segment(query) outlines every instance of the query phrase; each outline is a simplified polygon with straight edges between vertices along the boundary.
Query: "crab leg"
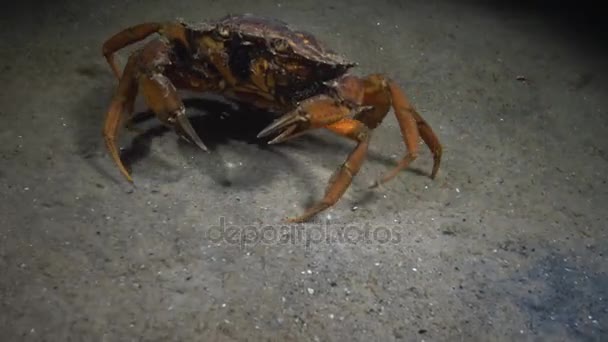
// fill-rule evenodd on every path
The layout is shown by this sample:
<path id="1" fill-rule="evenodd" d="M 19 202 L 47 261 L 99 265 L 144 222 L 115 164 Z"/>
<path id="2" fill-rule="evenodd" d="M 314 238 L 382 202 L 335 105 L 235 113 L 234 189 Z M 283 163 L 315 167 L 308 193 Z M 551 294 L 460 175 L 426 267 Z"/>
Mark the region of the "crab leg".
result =
<path id="1" fill-rule="evenodd" d="M 114 53 L 123 48 L 129 45 L 142 40 L 155 33 L 160 33 L 172 38 L 180 41 L 187 46 L 184 29 L 181 25 L 173 23 L 165 23 L 149 22 L 133 26 L 115 34 L 106 41 L 102 47 L 102 53 L 111 67 L 116 77 L 120 79 L 121 73 L 117 62 L 114 57 Z"/>
<path id="2" fill-rule="evenodd" d="M 119 168 L 122 174 L 126 177 L 129 182 L 133 182 L 132 178 L 122 162 L 116 144 L 116 139 L 120 128 L 122 115 L 125 110 L 132 110 L 138 87 L 136 77 L 137 55 L 133 54 L 129 59 L 125 68 L 124 74 L 119 80 L 118 88 L 113 98 L 109 109 L 106 115 L 103 134 L 106 146 L 112 158 Z"/>
<path id="3" fill-rule="evenodd" d="M 371 75 L 363 79 L 352 76 L 345 77 L 334 84 L 339 95 L 336 99 L 323 95 L 317 96 L 305 101 L 295 110 L 279 119 L 260 132 L 259 136 L 266 136 L 278 132 L 282 132 L 269 143 L 281 142 L 299 135 L 310 129 L 322 127 L 357 142 L 357 146 L 351 153 L 344 164 L 336 171 L 330 180 L 323 199 L 308 209 L 300 216 L 287 220 L 291 222 L 303 222 L 333 205 L 342 197 L 363 164 L 369 144 L 370 131 L 378 126 L 387 115 L 392 105 L 408 152 L 396 166 L 372 186 L 377 186 L 395 177 L 400 171 L 408 166 L 418 156 L 418 142 L 421 137 L 433 154 L 434 162 L 431 178 L 435 177 L 440 164 L 442 148 L 437 137 L 430 127 L 411 105 L 404 94 L 395 83 L 380 75 Z M 350 114 L 355 115 L 353 119 L 345 117 Z"/>
<path id="4" fill-rule="evenodd" d="M 304 222 L 320 212 L 334 205 L 343 195 L 351 184 L 352 180 L 361 168 L 366 156 L 369 144 L 369 128 L 362 123 L 356 120 L 347 118 L 326 126 L 326 128 L 342 136 L 358 142 L 357 146 L 350 154 L 346 160 L 335 172 L 330 179 L 325 192 L 323 199 L 309 208 L 300 216 L 288 219 L 289 222 Z"/>
<path id="5" fill-rule="evenodd" d="M 133 182 L 132 178 L 122 162 L 116 144 L 116 139 L 121 126 L 123 113 L 132 111 L 133 103 L 139 89 L 141 90 L 147 104 L 163 124 L 173 127 L 179 135 L 192 142 L 205 151 L 207 149 L 185 115 L 185 108 L 177 93 L 176 89 L 169 77 L 161 73 L 161 69 L 171 63 L 169 56 L 170 47 L 158 39 L 150 42 L 140 51 L 131 55 L 125 68 L 124 74 L 120 77 L 118 89 L 112 101 L 105 120 L 104 135 L 106 145 L 114 161 L 129 182 Z"/>
<path id="6" fill-rule="evenodd" d="M 372 106 L 372 110 L 362 112 L 354 117 L 372 129 L 376 128 L 387 115 L 392 104 L 406 147 L 407 152 L 398 165 L 384 175 L 371 186 L 375 187 L 390 180 L 417 158 L 418 154 L 418 142 L 421 137 L 433 155 L 434 162 L 430 177 L 435 178 L 440 166 L 442 151 L 442 147 L 436 135 L 428 124 L 412 106 L 404 93 L 395 82 L 381 75 L 375 74 L 362 79 L 351 76 L 342 79 L 337 86 L 343 97 L 359 101 L 366 105 Z"/>
<path id="7" fill-rule="evenodd" d="M 433 165 L 430 177 L 434 179 L 439 169 L 442 155 L 442 147 L 436 135 L 428 124 L 417 112 L 410 103 L 404 93 L 394 81 L 388 81 L 387 86 L 391 96 L 394 112 L 397 118 L 404 141 L 408 150 L 407 154 L 403 158 L 396 166 L 373 184 L 372 187 L 382 184 L 392 179 L 402 170 L 408 167 L 409 164 L 417 158 L 418 154 L 418 141 L 420 136 L 433 154 Z"/>
<path id="8" fill-rule="evenodd" d="M 120 80 L 121 73 L 117 62 L 114 57 L 115 52 L 131 44 L 144 39 L 150 35 L 159 31 L 161 24 L 157 23 L 144 23 L 126 29 L 116 34 L 110 38 L 103 44 L 102 49 L 103 54 L 107 61 L 110 65 L 116 77 Z"/>
<path id="9" fill-rule="evenodd" d="M 278 143 L 295 137 L 311 129 L 320 128 L 325 128 L 335 133 L 348 138 L 358 143 L 347 159 L 335 172 L 329 181 L 323 199 L 308 209 L 300 216 L 288 219 L 289 222 L 304 222 L 320 212 L 334 205 L 343 195 L 350 185 L 353 177 L 357 174 L 363 163 L 368 149 L 369 141 L 369 128 L 362 122 L 345 117 L 370 109 L 370 107 L 348 105 L 340 100 L 324 95 L 320 95 L 309 99 L 301 103 L 297 109 L 285 115 L 274 122 L 259 133 L 259 137 L 267 136 L 277 132 L 282 132 L 269 143 Z"/>

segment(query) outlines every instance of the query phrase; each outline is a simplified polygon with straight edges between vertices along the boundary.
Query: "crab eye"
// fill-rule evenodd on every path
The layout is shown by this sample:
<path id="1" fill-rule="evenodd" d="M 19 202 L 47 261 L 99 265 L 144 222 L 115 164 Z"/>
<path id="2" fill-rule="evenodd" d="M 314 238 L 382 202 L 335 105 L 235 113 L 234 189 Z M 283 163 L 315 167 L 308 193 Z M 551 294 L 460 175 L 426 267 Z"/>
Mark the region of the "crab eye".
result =
<path id="1" fill-rule="evenodd" d="M 289 48 L 289 44 L 287 40 L 278 38 L 277 39 L 273 39 L 271 42 L 271 45 L 274 50 L 279 52 L 283 52 L 287 50 Z"/>

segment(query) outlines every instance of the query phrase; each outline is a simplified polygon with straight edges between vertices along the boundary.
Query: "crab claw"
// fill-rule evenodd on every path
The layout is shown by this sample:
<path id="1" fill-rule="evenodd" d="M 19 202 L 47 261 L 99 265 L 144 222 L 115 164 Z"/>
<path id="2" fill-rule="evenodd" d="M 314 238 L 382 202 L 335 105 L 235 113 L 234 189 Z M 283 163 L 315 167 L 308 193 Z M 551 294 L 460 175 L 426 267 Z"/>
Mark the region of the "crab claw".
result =
<path id="1" fill-rule="evenodd" d="M 289 134 L 293 132 L 297 128 L 297 124 L 301 122 L 306 122 L 310 120 L 299 111 L 297 110 L 283 116 L 275 121 L 258 133 L 257 137 L 260 138 L 269 136 L 286 128 L 288 129 L 272 141 L 274 141 L 281 137 L 286 137 L 286 133 Z"/>
<path id="2" fill-rule="evenodd" d="M 310 129 L 325 127 L 342 119 L 350 114 L 357 113 L 351 105 L 341 99 L 325 95 L 320 95 L 308 99 L 304 101 L 294 110 L 281 117 L 262 130 L 257 136 L 259 138 L 268 136 L 277 133 L 281 133 L 268 143 L 273 144 L 281 142 L 303 134 Z M 360 107 L 366 110 L 367 107 Z"/>
<path id="3" fill-rule="evenodd" d="M 185 114 L 185 111 L 181 110 L 176 116 L 175 127 L 179 132 L 185 138 L 195 144 L 204 151 L 208 153 L 208 149 L 202 141 L 196 132 Z"/>
<path id="4" fill-rule="evenodd" d="M 277 136 L 275 138 L 268 142 L 268 144 L 275 144 L 280 143 L 300 135 L 304 133 L 302 132 L 297 132 L 293 134 L 297 127 L 296 125 L 292 125 L 292 126 L 287 127 L 284 131 Z"/>

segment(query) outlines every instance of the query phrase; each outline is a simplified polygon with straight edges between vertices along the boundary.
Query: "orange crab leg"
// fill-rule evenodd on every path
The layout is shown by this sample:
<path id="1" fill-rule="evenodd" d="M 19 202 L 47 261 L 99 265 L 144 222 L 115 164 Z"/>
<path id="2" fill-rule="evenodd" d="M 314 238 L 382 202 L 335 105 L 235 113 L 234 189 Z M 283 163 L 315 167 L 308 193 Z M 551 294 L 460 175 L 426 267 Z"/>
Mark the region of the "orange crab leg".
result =
<path id="1" fill-rule="evenodd" d="M 431 177 L 434 178 L 438 170 L 442 151 L 438 138 L 429 126 L 410 104 L 405 95 L 394 82 L 381 75 L 371 75 L 363 79 L 352 76 L 345 76 L 334 85 L 340 94 L 336 99 L 322 94 L 304 101 L 297 109 L 282 117 L 260 132 L 259 137 L 281 132 L 271 143 L 281 142 L 299 135 L 310 129 L 322 127 L 357 142 L 357 146 L 329 181 L 324 198 L 300 216 L 288 220 L 292 222 L 303 222 L 333 205 L 341 198 L 362 165 L 366 155 L 369 143 L 370 130 L 378 126 L 387 115 L 392 105 L 407 149 L 406 155 L 397 166 L 372 185 L 377 186 L 393 178 L 418 156 L 418 142 L 421 138 L 428 145 L 434 156 L 434 163 Z M 352 119 L 346 116 L 355 114 Z"/>
<path id="2" fill-rule="evenodd" d="M 418 129 L 422 138 L 425 143 L 429 148 L 433 155 L 433 166 L 431 174 L 431 178 L 434 179 L 436 176 L 440 167 L 441 160 L 442 154 L 442 146 L 438 138 L 428 123 L 415 111 L 413 111 L 412 114 L 416 121 Z M 398 91 L 400 89 L 395 89 Z"/>
<path id="3" fill-rule="evenodd" d="M 116 78 L 120 79 L 121 73 L 117 62 L 114 57 L 115 52 L 131 44 L 144 39 L 154 33 L 158 32 L 161 27 L 161 23 L 143 23 L 126 29 L 114 35 L 105 42 L 102 47 L 102 53 L 111 67 Z"/>
<path id="4" fill-rule="evenodd" d="M 281 132 L 278 136 L 268 143 L 278 143 L 295 137 L 306 132 L 311 129 L 325 128 L 335 133 L 348 138 L 357 142 L 357 146 L 351 153 L 344 164 L 338 168 L 328 183 L 323 199 L 308 209 L 300 216 L 288 219 L 289 222 L 305 222 L 315 215 L 333 205 L 341 198 L 352 182 L 352 178 L 356 175 L 364 161 L 369 146 L 369 128 L 359 121 L 345 117 L 349 115 L 356 114 L 363 110 L 369 109 L 369 107 L 348 105 L 340 100 L 324 95 L 318 95 L 302 102 L 298 108 L 278 119 L 259 133 L 258 138 Z"/>
<path id="5" fill-rule="evenodd" d="M 408 167 L 410 163 L 416 159 L 418 155 L 418 141 L 420 137 L 426 143 L 433 155 L 434 162 L 430 177 L 434 179 L 439 169 L 442 153 L 442 147 L 436 135 L 428 124 L 416 111 L 412 106 L 403 92 L 394 81 L 388 81 L 388 89 L 391 95 L 393 107 L 403 137 L 408 151 L 396 167 L 389 171 L 380 179 L 376 181 L 372 187 L 382 184 L 392 179 L 402 170 Z"/>
<path id="6" fill-rule="evenodd" d="M 116 140 L 121 124 L 122 113 L 126 110 L 131 110 L 137 93 L 136 71 L 137 61 L 136 55 L 132 55 L 129 59 L 125 68 L 124 75 L 120 78 L 118 88 L 113 98 L 109 109 L 106 115 L 103 134 L 106 146 L 112 158 L 120 170 L 122 174 L 126 177 L 129 182 L 133 182 L 132 178 L 122 162 L 116 144 Z"/>
<path id="7" fill-rule="evenodd" d="M 113 98 L 105 119 L 104 134 L 106 145 L 114 161 L 128 181 L 133 182 L 132 178 L 122 162 L 116 144 L 116 138 L 121 127 L 123 113 L 133 111 L 133 102 L 140 88 L 147 104 L 161 122 L 167 126 L 173 127 L 182 137 L 192 142 L 207 152 L 207 149 L 185 115 L 185 108 L 177 93 L 176 89 L 169 77 L 156 71 L 158 66 L 165 65 L 170 63 L 168 54 L 170 47 L 158 39 L 150 42 L 141 50 L 131 55 L 125 68 L 124 74 L 120 77 L 118 89 Z"/>
<path id="8" fill-rule="evenodd" d="M 368 150 L 369 142 L 369 128 L 362 123 L 356 120 L 347 118 L 326 126 L 326 128 L 340 135 L 359 142 L 346 160 L 334 173 L 328 183 L 323 199 L 309 208 L 300 216 L 288 219 L 288 222 L 304 222 L 320 212 L 334 205 L 343 195 L 351 184 L 352 180 L 360 169 L 365 159 Z"/>
<path id="9" fill-rule="evenodd" d="M 129 45 L 142 40 L 155 33 L 160 33 L 172 38 L 180 41 L 185 45 L 187 45 L 184 28 L 180 24 L 172 23 L 165 23 L 149 22 L 133 26 L 117 33 L 108 39 L 102 46 L 102 53 L 111 67 L 116 77 L 120 79 L 121 73 L 117 62 L 114 57 L 114 53 L 123 48 Z"/>
<path id="10" fill-rule="evenodd" d="M 364 104 L 372 106 L 371 110 L 362 112 L 354 118 L 364 123 L 371 129 L 377 127 L 388 114 L 391 103 L 400 128 L 407 152 L 398 165 L 384 175 L 371 186 L 375 187 L 390 180 L 417 158 L 418 154 L 418 142 L 421 137 L 433 154 L 434 162 L 430 178 L 435 178 L 439 168 L 442 154 L 442 147 L 436 135 L 428 124 L 412 106 L 404 93 L 395 82 L 381 75 L 375 74 L 362 79 L 351 76 L 343 78 L 337 86 L 339 91 L 343 97 L 360 101 Z"/>

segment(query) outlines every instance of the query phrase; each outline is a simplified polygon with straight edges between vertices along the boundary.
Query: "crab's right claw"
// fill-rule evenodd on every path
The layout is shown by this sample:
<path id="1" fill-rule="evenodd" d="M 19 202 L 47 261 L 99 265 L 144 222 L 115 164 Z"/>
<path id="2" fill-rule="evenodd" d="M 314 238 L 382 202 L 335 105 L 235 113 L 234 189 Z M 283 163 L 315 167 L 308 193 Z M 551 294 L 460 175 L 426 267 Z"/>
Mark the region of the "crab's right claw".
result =
<path id="1" fill-rule="evenodd" d="M 194 129 L 189 120 L 185 114 L 185 110 L 180 110 L 176 116 L 175 127 L 179 134 L 188 140 L 192 142 L 204 151 L 207 152 L 209 151 L 206 145 L 204 144 L 199 136 Z"/>

